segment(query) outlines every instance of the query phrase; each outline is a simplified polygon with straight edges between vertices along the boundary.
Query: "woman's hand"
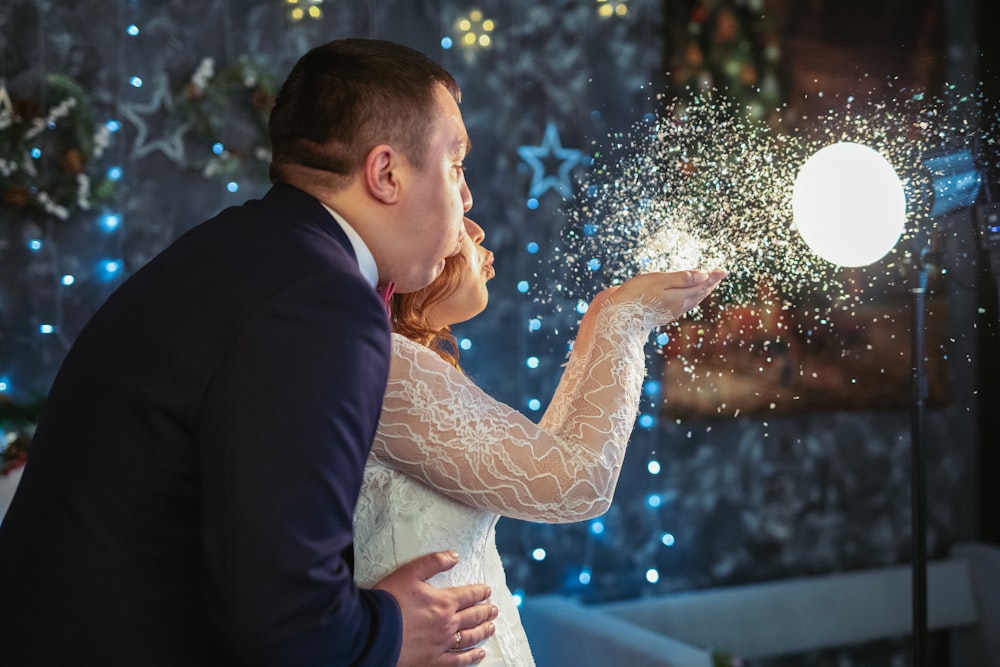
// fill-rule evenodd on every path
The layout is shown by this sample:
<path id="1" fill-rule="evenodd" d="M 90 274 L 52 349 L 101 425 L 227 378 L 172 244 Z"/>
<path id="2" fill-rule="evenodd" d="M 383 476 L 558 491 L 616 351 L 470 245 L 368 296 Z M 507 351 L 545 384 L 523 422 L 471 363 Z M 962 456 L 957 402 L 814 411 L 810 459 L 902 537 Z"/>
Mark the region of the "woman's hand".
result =
<path id="1" fill-rule="evenodd" d="M 728 274 L 721 269 L 708 272 L 686 270 L 666 273 L 650 273 L 637 275 L 621 285 L 605 288 L 592 299 L 582 319 L 573 349 L 585 349 L 589 345 L 597 315 L 609 302 L 622 303 L 630 301 L 637 301 L 649 307 L 654 312 L 661 313 L 661 319 L 657 325 L 662 326 L 679 318 L 700 303 Z"/>
<path id="2" fill-rule="evenodd" d="M 652 311 L 661 315 L 660 326 L 680 318 L 700 303 L 706 296 L 712 292 L 727 274 L 725 271 L 717 269 L 709 272 L 687 270 L 673 272 L 640 274 L 628 280 L 618 287 L 602 291 L 594 300 L 600 308 L 604 306 L 603 301 L 609 299 L 615 303 L 636 302 L 649 306 Z"/>

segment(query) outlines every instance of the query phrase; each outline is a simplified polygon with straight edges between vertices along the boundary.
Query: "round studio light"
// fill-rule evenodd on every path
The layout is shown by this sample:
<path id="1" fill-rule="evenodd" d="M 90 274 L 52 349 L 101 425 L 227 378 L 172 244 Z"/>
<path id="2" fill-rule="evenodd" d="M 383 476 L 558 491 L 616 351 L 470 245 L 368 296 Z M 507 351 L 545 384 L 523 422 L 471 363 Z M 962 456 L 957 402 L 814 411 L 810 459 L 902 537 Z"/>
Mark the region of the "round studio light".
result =
<path id="1" fill-rule="evenodd" d="M 794 222 L 800 235 L 812 251 L 833 264 L 848 267 L 864 266 L 879 260 L 894 247 L 903 232 L 906 213 L 906 202 L 903 187 L 891 165 L 882 155 L 870 147 L 850 142 L 842 142 L 827 146 L 814 154 L 803 164 L 793 186 L 792 205 Z"/>

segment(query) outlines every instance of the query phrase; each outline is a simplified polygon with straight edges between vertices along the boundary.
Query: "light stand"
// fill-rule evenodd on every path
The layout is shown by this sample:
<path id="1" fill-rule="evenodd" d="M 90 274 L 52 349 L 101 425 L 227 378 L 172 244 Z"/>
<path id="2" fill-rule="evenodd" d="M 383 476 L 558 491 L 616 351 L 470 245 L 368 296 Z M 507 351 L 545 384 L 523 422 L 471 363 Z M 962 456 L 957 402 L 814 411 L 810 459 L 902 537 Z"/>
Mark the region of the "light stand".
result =
<path id="1" fill-rule="evenodd" d="M 928 282 L 928 267 L 926 247 L 917 251 L 917 285 L 910 290 L 913 296 L 912 305 L 911 365 L 912 377 L 911 444 L 911 512 L 912 556 L 912 627 L 913 667 L 926 667 L 927 626 L 927 577 L 925 499 L 926 491 L 925 458 L 922 439 L 927 397 L 927 380 L 925 362 L 925 301 Z"/>
<path id="2" fill-rule="evenodd" d="M 1000 312 L 1000 204 L 994 204 L 991 200 L 989 189 L 986 188 L 987 201 L 976 208 L 976 215 L 978 226 L 980 245 L 989 258 L 990 265 L 989 269 L 994 281 L 998 299 L 998 312 Z"/>
<path id="3" fill-rule="evenodd" d="M 873 149 L 853 143 L 838 143 L 824 148 L 807 160 L 800 171 L 793 188 L 793 216 L 802 238 L 817 255 L 838 266 L 864 266 L 879 260 L 895 246 L 902 232 L 906 216 L 906 204 L 901 183 L 889 163 Z M 911 450 L 912 609 L 912 646 L 914 667 L 927 667 L 927 567 L 925 507 L 926 483 L 923 438 L 926 403 L 928 395 L 925 350 L 925 305 L 932 252 L 921 231 L 917 229 L 915 250 L 917 283 L 911 290 L 912 302 L 911 370 L 912 375 Z M 974 203 L 982 181 L 969 150 L 925 156 L 923 162 L 931 177 L 931 219 Z M 987 227 L 995 232 L 1000 243 L 1000 218 L 999 214 Z"/>
<path id="4" fill-rule="evenodd" d="M 917 284 L 911 288 L 912 302 L 911 368 L 912 372 L 911 451 L 912 594 L 912 639 L 914 667 L 928 667 L 927 647 L 928 643 L 926 518 L 926 461 L 923 438 L 928 389 L 925 349 L 925 317 L 929 270 L 934 263 L 929 240 L 921 228 L 915 232 L 916 242 L 914 252 Z M 982 176 L 976 168 L 972 152 L 966 148 L 954 151 L 933 153 L 924 157 L 923 163 L 930 175 L 931 184 L 929 222 L 951 212 L 974 204 L 982 184 Z"/>

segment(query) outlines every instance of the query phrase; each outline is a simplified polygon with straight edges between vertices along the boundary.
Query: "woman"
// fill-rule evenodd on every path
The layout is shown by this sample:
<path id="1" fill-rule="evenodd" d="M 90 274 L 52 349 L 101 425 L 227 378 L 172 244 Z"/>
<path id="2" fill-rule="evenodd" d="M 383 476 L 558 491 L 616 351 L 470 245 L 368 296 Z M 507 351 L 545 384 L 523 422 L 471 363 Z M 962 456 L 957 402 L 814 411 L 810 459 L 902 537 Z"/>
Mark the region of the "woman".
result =
<path id="1" fill-rule="evenodd" d="M 538 424 L 487 395 L 460 371 L 450 326 L 481 313 L 488 300 L 486 284 L 494 275 L 492 253 L 481 246 L 484 230 L 467 218 L 462 253 L 448 260 L 443 274 L 423 291 L 394 297 L 391 365 L 388 386 L 355 517 L 355 577 L 360 586 L 370 586 L 399 565 L 431 550 L 456 549 L 461 557 L 456 567 L 429 580 L 434 585 L 451 586 L 461 582 L 484 582 L 492 587 L 492 602 L 499 608 L 495 635 L 485 642 L 486 666 L 534 665 L 496 547 L 494 529 L 499 516 L 554 523 L 581 521 L 603 514 L 609 507 L 637 410 L 645 367 L 644 345 L 651 329 L 668 323 L 697 305 L 725 277 L 722 271 L 645 274 L 599 293 L 583 318 L 575 345 L 551 404 Z M 459 636 L 455 650 L 468 649 Z"/>

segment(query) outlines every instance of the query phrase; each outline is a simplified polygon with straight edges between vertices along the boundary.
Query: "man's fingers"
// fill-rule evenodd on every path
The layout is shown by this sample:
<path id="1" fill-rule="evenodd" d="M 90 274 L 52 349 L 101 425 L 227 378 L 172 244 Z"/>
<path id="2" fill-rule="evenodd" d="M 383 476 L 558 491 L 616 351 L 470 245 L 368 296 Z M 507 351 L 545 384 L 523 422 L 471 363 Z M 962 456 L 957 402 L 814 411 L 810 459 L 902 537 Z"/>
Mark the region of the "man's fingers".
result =
<path id="1" fill-rule="evenodd" d="M 403 571 L 421 581 L 426 581 L 438 573 L 451 569 L 459 560 L 458 552 L 451 551 L 443 551 L 423 555 L 401 566 L 397 571 Z"/>
<path id="2" fill-rule="evenodd" d="M 462 629 L 458 633 L 458 639 L 451 648 L 455 650 L 463 651 L 476 645 L 480 642 L 493 636 L 497 629 L 492 620 L 497 617 L 497 608 L 490 604 L 483 604 L 463 610 L 458 613 L 458 627 Z"/>
<path id="3" fill-rule="evenodd" d="M 471 665 L 477 665 L 485 659 L 486 655 L 485 650 L 481 648 L 476 648 L 465 651 L 448 652 L 432 663 L 433 667 L 463 667 Z"/>
<path id="4" fill-rule="evenodd" d="M 463 636 L 472 629 L 479 628 L 490 624 L 489 622 L 498 616 L 498 608 L 492 604 L 476 604 L 459 610 L 456 615 L 459 630 L 462 632 Z M 478 640 L 473 642 L 468 642 L 466 646 L 476 644 Z"/>
<path id="5" fill-rule="evenodd" d="M 480 643 L 492 636 L 495 631 L 495 627 L 492 623 L 475 630 L 471 630 L 461 633 L 460 638 L 456 643 L 452 651 L 466 651 L 475 647 Z"/>
<path id="6" fill-rule="evenodd" d="M 473 608 L 490 597 L 491 593 L 491 589 L 484 584 L 470 584 L 447 589 L 452 595 L 458 610 L 462 610 L 468 608 Z M 492 605 L 484 605 L 487 607 L 492 607 Z"/>

